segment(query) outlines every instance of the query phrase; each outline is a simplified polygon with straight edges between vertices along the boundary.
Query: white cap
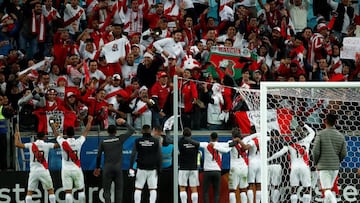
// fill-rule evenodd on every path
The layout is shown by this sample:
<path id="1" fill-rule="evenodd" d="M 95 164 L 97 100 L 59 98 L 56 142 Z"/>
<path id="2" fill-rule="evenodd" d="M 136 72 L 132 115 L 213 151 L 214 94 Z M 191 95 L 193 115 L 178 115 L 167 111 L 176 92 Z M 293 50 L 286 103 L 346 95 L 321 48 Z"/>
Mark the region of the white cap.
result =
<path id="1" fill-rule="evenodd" d="M 153 55 L 148 52 L 147 52 L 143 55 L 144 59 L 145 57 L 149 57 L 149 58 L 153 59 Z"/>

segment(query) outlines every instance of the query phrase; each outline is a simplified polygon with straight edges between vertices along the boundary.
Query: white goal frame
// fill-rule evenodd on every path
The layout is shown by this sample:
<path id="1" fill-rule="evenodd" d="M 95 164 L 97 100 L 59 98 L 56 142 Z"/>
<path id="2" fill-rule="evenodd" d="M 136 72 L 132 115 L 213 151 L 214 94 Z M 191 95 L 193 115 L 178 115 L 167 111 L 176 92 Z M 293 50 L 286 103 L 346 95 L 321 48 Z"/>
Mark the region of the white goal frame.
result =
<path id="1" fill-rule="evenodd" d="M 352 88 L 357 89 L 355 88 L 360 88 L 360 82 L 261 82 L 260 85 L 260 121 L 261 137 L 264 138 L 267 136 L 267 128 L 268 130 L 267 121 L 267 113 L 268 115 L 267 106 L 267 94 L 270 89 L 281 88 Z M 267 153 L 260 153 L 261 157 L 261 202 L 267 203 L 269 196 L 268 185 L 268 172 Z M 260 139 L 260 151 L 265 152 L 267 151 L 267 143 L 266 139 Z"/>

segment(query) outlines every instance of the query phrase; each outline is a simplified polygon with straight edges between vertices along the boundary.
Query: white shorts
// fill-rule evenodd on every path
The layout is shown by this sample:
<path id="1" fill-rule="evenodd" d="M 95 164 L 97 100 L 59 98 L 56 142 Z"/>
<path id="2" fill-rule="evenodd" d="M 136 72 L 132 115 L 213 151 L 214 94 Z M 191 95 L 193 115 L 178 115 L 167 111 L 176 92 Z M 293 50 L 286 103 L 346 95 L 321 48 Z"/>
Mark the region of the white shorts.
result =
<path id="1" fill-rule="evenodd" d="M 39 182 L 41 182 L 43 189 L 46 190 L 53 189 L 53 184 L 52 179 L 48 170 L 41 170 L 39 171 L 33 171 L 29 173 L 28 186 L 28 190 L 33 191 L 39 188 L 38 187 Z"/>
<path id="2" fill-rule="evenodd" d="M 319 171 L 319 175 L 320 185 L 321 189 L 332 189 L 333 187 L 334 182 L 337 176 L 339 171 L 337 170 L 321 170 Z"/>
<path id="3" fill-rule="evenodd" d="M 248 187 L 248 166 L 246 165 L 244 165 L 240 167 L 233 167 L 230 169 L 229 176 L 229 189 L 231 189 L 236 190 L 239 185 L 240 190 L 241 189 Z"/>
<path id="4" fill-rule="evenodd" d="M 146 181 L 149 189 L 157 189 L 157 185 L 158 179 L 157 171 L 155 169 L 151 170 L 147 170 L 137 169 L 136 176 L 135 184 L 135 188 L 137 188 L 141 189 L 144 187 L 145 183 Z"/>
<path id="5" fill-rule="evenodd" d="M 268 166 L 268 173 L 269 183 L 274 186 L 279 186 L 281 182 L 281 180 L 282 170 L 281 165 L 277 164 L 273 164 Z"/>
<path id="6" fill-rule="evenodd" d="M 261 183 L 261 166 L 260 162 L 257 161 L 252 164 L 253 163 L 249 163 L 248 170 L 248 183 Z"/>
<path id="7" fill-rule="evenodd" d="M 84 189 L 84 177 L 81 169 L 79 168 L 80 169 L 68 170 L 62 170 L 61 176 L 62 178 L 62 183 L 63 187 L 65 190 L 78 189 Z"/>
<path id="8" fill-rule="evenodd" d="M 179 185 L 182 186 L 188 186 L 188 181 L 190 187 L 194 187 L 199 186 L 199 174 L 198 170 L 179 170 L 179 179 L 178 177 Z"/>
<path id="9" fill-rule="evenodd" d="M 310 187 L 311 185 L 311 174 L 310 167 L 308 166 L 303 165 L 299 166 L 293 166 L 291 167 L 290 176 L 290 185 L 293 186 L 300 186 L 300 182 L 303 187 Z"/>

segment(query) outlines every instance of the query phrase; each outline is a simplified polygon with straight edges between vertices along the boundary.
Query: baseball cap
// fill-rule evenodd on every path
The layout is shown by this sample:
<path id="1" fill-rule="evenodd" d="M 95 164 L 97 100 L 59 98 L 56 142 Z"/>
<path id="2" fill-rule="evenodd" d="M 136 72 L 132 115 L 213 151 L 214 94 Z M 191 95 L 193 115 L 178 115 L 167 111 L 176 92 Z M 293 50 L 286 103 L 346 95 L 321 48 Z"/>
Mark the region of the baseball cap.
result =
<path id="1" fill-rule="evenodd" d="M 144 55 L 144 59 L 146 57 L 152 58 L 150 59 L 153 59 L 153 55 L 148 52 L 147 51 Z"/>
<path id="2" fill-rule="evenodd" d="M 114 80 L 121 80 L 121 76 L 118 74 L 114 74 L 112 78 Z"/>
<path id="3" fill-rule="evenodd" d="M 45 93 L 48 94 L 57 94 L 57 91 L 54 89 L 50 89 Z"/>
<path id="4" fill-rule="evenodd" d="M 325 29 L 328 29 L 327 25 L 324 23 L 319 23 L 316 28 L 317 28 L 318 33 L 319 32 Z"/>
<path id="5" fill-rule="evenodd" d="M 68 92 L 66 95 L 66 97 L 76 96 L 74 92 Z"/>
<path id="6" fill-rule="evenodd" d="M 158 73 L 158 78 L 165 77 L 167 77 L 167 73 L 162 71 Z"/>
<path id="7" fill-rule="evenodd" d="M 275 30 L 279 32 L 281 32 L 281 31 L 280 27 L 274 27 L 273 30 Z"/>
<path id="8" fill-rule="evenodd" d="M 131 47 L 135 47 L 139 48 L 141 47 L 137 44 L 132 44 Z"/>
<path id="9" fill-rule="evenodd" d="M 171 54 L 168 56 L 168 59 L 176 59 L 176 56 L 175 56 Z"/>

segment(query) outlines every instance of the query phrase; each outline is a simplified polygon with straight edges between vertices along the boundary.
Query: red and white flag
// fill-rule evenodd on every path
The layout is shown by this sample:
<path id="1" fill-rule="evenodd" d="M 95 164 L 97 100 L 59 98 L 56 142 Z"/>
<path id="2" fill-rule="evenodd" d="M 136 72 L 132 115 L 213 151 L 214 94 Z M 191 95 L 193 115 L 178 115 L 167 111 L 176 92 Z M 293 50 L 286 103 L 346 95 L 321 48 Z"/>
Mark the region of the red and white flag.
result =
<path id="1" fill-rule="evenodd" d="M 289 109 L 283 108 L 281 109 L 274 109 L 268 110 L 268 116 L 267 121 L 268 127 L 268 131 L 270 131 L 274 129 L 279 131 L 282 134 L 291 134 L 290 125 L 293 118 L 293 114 L 292 113 Z M 260 112 L 258 111 L 239 111 L 234 113 L 236 122 L 241 130 L 242 134 L 250 134 L 250 130 L 251 126 L 255 126 L 256 129 L 260 129 Z"/>
<path id="2" fill-rule="evenodd" d="M 34 113 L 37 117 L 39 121 L 38 128 L 38 132 L 43 132 L 47 134 L 51 133 L 53 132 L 49 121 L 52 120 L 55 122 L 55 127 L 58 132 L 63 132 L 67 127 L 74 126 L 77 118 L 75 113 L 71 111 L 66 111 L 60 110 L 50 111 L 36 110 L 38 111 L 34 111 Z"/>

